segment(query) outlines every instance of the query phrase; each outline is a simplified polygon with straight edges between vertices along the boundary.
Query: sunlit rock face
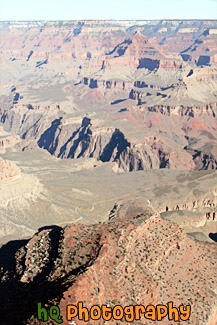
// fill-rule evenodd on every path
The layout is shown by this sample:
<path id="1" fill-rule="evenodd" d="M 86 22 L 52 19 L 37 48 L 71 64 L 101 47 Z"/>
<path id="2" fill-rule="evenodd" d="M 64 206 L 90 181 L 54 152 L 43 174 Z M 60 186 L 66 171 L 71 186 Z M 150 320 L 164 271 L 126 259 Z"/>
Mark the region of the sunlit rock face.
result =
<path id="1" fill-rule="evenodd" d="M 6 180 L 12 180 L 21 176 L 21 172 L 19 168 L 12 162 L 7 160 L 5 160 L 0 157 L 0 181 L 2 182 Z"/>

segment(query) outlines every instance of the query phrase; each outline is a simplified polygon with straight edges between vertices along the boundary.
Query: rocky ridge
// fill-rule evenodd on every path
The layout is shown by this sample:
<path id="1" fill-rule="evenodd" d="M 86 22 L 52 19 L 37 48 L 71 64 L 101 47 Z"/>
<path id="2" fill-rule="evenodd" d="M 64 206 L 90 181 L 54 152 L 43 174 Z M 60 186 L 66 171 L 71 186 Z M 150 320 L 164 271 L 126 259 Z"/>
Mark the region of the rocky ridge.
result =
<path id="1" fill-rule="evenodd" d="M 35 306 L 26 303 L 30 295 L 35 302 L 40 301 L 47 306 L 54 303 L 59 305 L 63 319 L 63 324 L 67 324 L 65 310 L 66 304 L 75 304 L 79 301 L 83 301 L 84 305 L 89 308 L 95 304 L 105 304 L 113 306 L 117 303 L 124 306 L 131 304 L 155 305 L 160 303 L 164 304 L 172 299 L 175 305 L 186 304 L 191 304 L 192 310 L 189 324 L 215 324 L 216 296 L 216 289 L 215 284 L 216 270 L 215 266 L 216 244 L 200 243 L 188 237 L 184 231 L 176 224 L 170 221 L 162 219 L 158 214 L 154 214 L 147 208 L 146 212 L 127 219 L 116 220 L 116 218 L 105 224 L 85 227 L 77 225 L 64 228 L 56 227 L 39 232 L 30 241 L 17 243 L 11 252 L 11 258 L 4 259 L 10 245 L 5 245 L 1 250 L 1 285 L 2 299 L 6 299 L 16 287 L 16 294 L 11 295 L 10 301 L 3 305 L 3 324 L 12 324 L 15 318 L 19 322 L 39 324 L 34 314 Z M 14 300 L 18 301 L 15 306 L 16 313 L 11 316 L 7 313 Z M 75 318 L 75 323 L 80 324 L 85 323 Z M 166 317 L 161 324 L 169 324 Z M 11 265 L 11 259 L 15 255 L 15 262 Z M 101 320 L 93 323 L 104 324 Z M 111 325 L 117 322 L 110 320 Z"/>

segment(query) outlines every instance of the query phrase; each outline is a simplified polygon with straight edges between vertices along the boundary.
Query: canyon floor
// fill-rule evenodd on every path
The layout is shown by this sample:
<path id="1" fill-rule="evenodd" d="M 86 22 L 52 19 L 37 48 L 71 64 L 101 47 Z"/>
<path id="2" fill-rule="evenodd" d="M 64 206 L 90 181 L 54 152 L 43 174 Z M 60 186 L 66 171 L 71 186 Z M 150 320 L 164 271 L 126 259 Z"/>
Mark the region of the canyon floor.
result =
<path id="1" fill-rule="evenodd" d="M 0 284 L 1 324 L 41 324 L 37 319 L 36 305 L 40 300 L 47 308 L 56 303 L 60 308 L 64 325 L 69 323 L 66 319 L 66 305 L 83 301 L 88 308 L 94 305 L 149 305 L 165 304 L 172 300 L 176 306 L 191 304 L 191 317 L 185 323 L 196 325 L 217 325 L 217 265 L 216 261 L 217 245 L 217 21 L 163 21 L 79 21 L 51 22 L 0 22 Z M 89 321 L 88 324 L 119 324 L 128 322 L 124 319 L 120 321 Z M 156 322 L 143 319 L 131 321 L 136 324 L 152 324 Z M 167 318 L 163 318 L 162 324 L 173 324 Z M 85 324 L 76 318 L 76 324 Z"/>

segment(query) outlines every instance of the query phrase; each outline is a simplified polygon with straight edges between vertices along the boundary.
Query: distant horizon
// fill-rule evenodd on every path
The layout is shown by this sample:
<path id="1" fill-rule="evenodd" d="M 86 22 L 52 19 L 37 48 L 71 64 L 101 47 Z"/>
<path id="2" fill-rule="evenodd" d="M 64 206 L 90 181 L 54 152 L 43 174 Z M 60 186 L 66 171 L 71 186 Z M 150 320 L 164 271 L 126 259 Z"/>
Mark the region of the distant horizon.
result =
<path id="1" fill-rule="evenodd" d="M 67 22 L 82 21 L 142 21 L 140 22 L 145 21 L 217 21 L 217 17 L 216 19 L 194 19 L 165 19 L 161 18 L 163 19 L 59 19 L 53 20 L 49 19 L 37 20 L 0 20 L 0 22 L 64 22 L 69 21 Z"/>
<path id="2" fill-rule="evenodd" d="M 80 20 L 85 21 L 91 20 L 104 21 L 112 20 L 129 21 L 142 21 L 175 20 L 179 21 L 186 20 L 217 20 L 217 0 L 151 0 L 134 0 L 133 2 L 129 0 L 110 0 L 109 2 L 100 0 L 36 0 L 18 0 L 1 0 L 0 13 L 0 21 L 76 21 Z"/>

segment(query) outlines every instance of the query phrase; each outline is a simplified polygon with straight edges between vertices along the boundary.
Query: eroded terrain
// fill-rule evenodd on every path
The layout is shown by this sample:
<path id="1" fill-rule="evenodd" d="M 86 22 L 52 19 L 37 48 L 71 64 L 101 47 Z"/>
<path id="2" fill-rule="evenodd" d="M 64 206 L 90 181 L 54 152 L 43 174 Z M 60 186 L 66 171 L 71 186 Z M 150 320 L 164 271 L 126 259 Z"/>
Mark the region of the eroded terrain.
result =
<path id="1" fill-rule="evenodd" d="M 164 304 L 172 300 L 177 306 L 191 303 L 192 313 L 188 324 L 198 325 L 217 325 L 216 255 L 217 227 L 217 21 L 157 21 L 107 21 L 35 22 L 0 22 L 0 247 L 0 303 L 2 307 L 1 324 L 38 324 L 36 317 L 36 303 L 40 301 L 47 306 L 58 304 L 65 322 L 65 306 L 82 300 L 87 307 L 94 305 Z M 143 319 L 136 324 L 149 324 L 154 323 Z M 171 324 L 166 317 L 161 324 Z M 116 320 L 107 324 L 120 324 Z M 76 319 L 76 324 L 84 324 Z M 9 313 L 13 307 L 14 313 Z"/>

